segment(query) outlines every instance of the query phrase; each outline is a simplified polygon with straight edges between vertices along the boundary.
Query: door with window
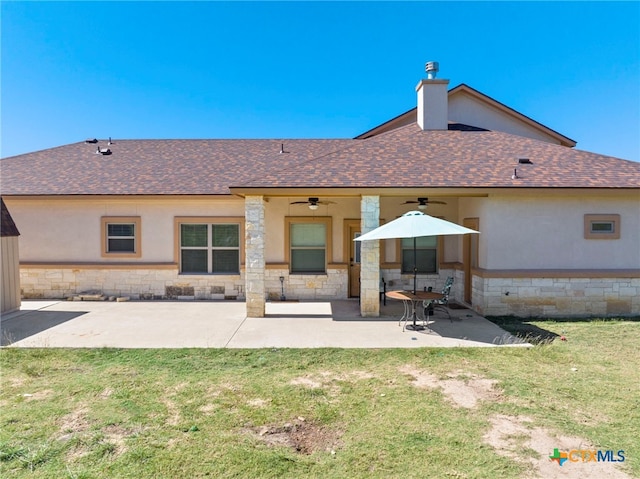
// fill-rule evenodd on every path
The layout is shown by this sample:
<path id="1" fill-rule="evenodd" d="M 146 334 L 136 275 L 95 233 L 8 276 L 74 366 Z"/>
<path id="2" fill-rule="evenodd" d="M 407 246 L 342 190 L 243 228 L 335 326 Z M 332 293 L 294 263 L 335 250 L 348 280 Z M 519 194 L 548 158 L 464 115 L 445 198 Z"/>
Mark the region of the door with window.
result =
<path id="1" fill-rule="evenodd" d="M 349 297 L 360 297 L 361 251 L 361 242 L 353 240 L 361 235 L 361 229 L 360 220 L 345 220 L 344 225 L 345 242 L 344 245 L 344 262 L 348 264 L 348 279 L 349 289 L 348 293 Z"/>

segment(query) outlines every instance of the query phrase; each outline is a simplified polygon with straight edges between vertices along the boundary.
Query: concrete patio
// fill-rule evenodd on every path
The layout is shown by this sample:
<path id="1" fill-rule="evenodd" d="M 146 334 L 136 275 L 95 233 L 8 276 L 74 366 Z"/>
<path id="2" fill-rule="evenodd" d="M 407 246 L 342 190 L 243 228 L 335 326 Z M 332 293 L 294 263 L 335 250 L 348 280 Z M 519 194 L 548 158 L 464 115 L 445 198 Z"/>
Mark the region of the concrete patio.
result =
<path id="1" fill-rule="evenodd" d="M 340 300 L 328 302 L 267 302 L 265 318 L 246 317 L 244 301 L 140 301 L 118 302 L 66 301 L 23 301 L 21 310 L 2 316 L 0 333 L 2 347 L 66 347 L 73 348 L 96 347 L 139 348 L 319 348 L 323 347 L 358 348 L 475 347 L 524 346 L 528 345 L 469 309 L 451 309 L 452 321 L 441 311 L 431 317 L 427 331 L 404 331 L 397 324 L 403 310 L 402 302 L 389 301 L 381 309 L 381 316 L 377 318 L 361 318 L 357 300 Z"/>

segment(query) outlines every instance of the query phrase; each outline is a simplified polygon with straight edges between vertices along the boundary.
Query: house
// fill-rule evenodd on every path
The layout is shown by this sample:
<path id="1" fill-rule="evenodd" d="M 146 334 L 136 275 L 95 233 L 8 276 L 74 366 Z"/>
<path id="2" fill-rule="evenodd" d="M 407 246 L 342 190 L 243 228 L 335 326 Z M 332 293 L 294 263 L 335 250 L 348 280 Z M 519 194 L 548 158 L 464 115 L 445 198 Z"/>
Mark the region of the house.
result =
<path id="1" fill-rule="evenodd" d="M 1 193 L 22 228 L 20 262 L 23 297 L 63 298 L 88 290 L 137 298 L 246 299 L 248 316 L 264 316 L 265 301 L 279 299 L 324 300 L 360 297 L 362 316 L 379 316 L 379 283 L 383 277 L 391 290 L 407 288 L 412 278 L 412 247 L 400 240 L 354 243 L 354 237 L 419 206 L 430 214 L 481 231 L 479 236 L 421 238 L 418 244 L 418 288 L 440 288 L 448 276 L 454 277 L 453 299 L 485 315 L 550 316 L 640 315 L 640 163 L 577 150 L 574 141 L 464 84 L 449 89 L 448 80 L 437 79 L 433 71 L 417 85 L 417 107 L 353 139 L 192 140 L 89 140 L 1 160 Z"/>
<path id="2" fill-rule="evenodd" d="M 4 201 L 0 198 L 1 221 L 0 226 L 0 253 L 2 261 L 1 270 L 2 275 L 0 281 L 0 313 L 7 313 L 19 309 L 21 304 L 20 289 L 19 254 L 19 249 L 18 240 L 19 232 Z"/>

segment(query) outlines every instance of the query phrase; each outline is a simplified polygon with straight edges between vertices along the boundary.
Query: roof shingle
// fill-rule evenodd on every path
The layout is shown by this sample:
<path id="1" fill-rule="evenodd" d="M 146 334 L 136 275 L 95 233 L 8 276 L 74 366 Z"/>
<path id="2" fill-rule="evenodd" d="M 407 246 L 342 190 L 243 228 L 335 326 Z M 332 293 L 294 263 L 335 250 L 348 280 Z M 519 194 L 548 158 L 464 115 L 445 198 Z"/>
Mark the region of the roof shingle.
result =
<path id="1" fill-rule="evenodd" d="M 96 146 L 106 146 L 105 141 L 95 144 L 77 143 L 0 160 L 0 187 L 4 195 L 229 195 L 231 188 L 325 188 L 449 187 L 468 188 L 499 187 L 516 188 L 640 188 L 640 163 L 587 152 L 501 132 L 460 128 L 438 131 L 423 131 L 414 123 L 367 139 L 273 140 L 119 140 L 110 145 L 111 155 L 96 154 Z M 518 164 L 518 158 L 529 158 L 533 164 Z M 516 167 L 519 179 L 511 179 Z M 282 143 L 286 152 L 280 154 Z"/>

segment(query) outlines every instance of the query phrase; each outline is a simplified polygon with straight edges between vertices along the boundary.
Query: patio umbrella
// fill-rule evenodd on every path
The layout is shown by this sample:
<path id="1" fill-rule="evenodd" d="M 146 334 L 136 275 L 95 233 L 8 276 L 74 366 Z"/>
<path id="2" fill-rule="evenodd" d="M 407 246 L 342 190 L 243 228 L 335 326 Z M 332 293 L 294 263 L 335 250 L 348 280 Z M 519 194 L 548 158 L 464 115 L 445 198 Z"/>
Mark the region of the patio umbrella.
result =
<path id="1" fill-rule="evenodd" d="M 416 292 L 417 275 L 416 252 L 416 238 L 424 236 L 433 236 L 460 235 L 474 233 L 478 234 L 478 231 L 464 227 L 454 223 L 427 215 L 420 211 L 410 211 L 402 216 L 356 238 L 355 241 L 361 241 L 387 239 L 413 238 L 414 252 L 414 283 L 413 292 Z"/>

